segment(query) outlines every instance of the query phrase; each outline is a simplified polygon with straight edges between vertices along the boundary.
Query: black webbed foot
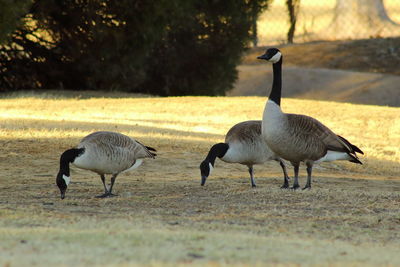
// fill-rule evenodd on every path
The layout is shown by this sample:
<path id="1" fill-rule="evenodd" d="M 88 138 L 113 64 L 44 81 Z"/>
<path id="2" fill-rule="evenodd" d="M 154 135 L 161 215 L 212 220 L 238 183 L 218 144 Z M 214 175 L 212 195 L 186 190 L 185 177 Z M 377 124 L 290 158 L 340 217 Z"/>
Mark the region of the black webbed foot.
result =
<path id="1" fill-rule="evenodd" d="M 285 183 L 279 188 L 284 189 L 288 189 L 289 188 L 289 184 L 287 183 Z"/>
<path id="2" fill-rule="evenodd" d="M 106 198 L 113 197 L 117 196 L 117 195 L 107 192 L 101 195 L 96 196 L 96 198 Z"/>
<path id="3" fill-rule="evenodd" d="M 289 189 L 294 190 L 298 190 L 296 189 L 300 188 L 299 184 L 295 184 Z"/>

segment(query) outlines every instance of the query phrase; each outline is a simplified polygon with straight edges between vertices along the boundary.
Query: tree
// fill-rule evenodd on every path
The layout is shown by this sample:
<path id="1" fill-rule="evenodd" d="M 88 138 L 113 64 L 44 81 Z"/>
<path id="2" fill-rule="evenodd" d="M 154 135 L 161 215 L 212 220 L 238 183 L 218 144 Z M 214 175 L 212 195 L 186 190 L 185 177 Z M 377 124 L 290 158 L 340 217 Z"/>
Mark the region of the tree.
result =
<path id="1" fill-rule="evenodd" d="M 162 0 L 150 1 L 138 0 L 134 1 L 128 0 L 114 1 L 108 0 L 61 1 L 57 0 L 36 0 L 25 17 L 26 23 L 13 32 L 11 42 L 0 48 L 0 88 L 12 90 L 28 88 L 45 88 L 110 90 L 114 89 L 162 95 L 207 95 L 222 95 L 231 88 L 237 76 L 236 67 L 243 51 L 251 39 L 251 27 L 255 14 L 253 9 L 263 6 L 269 0 L 228 0 L 224 1 L 212 0 Z"/>
<path id="2" fill-rule="evenodd" d="M 267 9 L 270 2 L 271 1 L 251 1 L 249 2 L 250 6 L 250 10 L 251 14 L 250 15 L 252 20 L 251 29 L 251 36 L 252 42 L 254 47 L 257 47 L 258 43 L 258 36 L 257 23 L 259 16 L 263 11 Z"/>
<path id="3" fill-rule="evenodd" d="M 293 40 L 295 32 L 297 19 L 298 13 L 300 9 L 300 4 L 301 0 L 287 0 L 286 3 L 288 11 L 289 16 L 289 20 L 290 26 L 287 35 L 287 39 L 288 43 L 293 43 Z"/>
<path id="4" fill-rule="evenodd" d="M 198 0 L 188 4 L 194 15 L 183 14 L 182 18 L 178 18 L 175 24 L 170 25 L 166 38 L 160 43 L 160 47 L 156 51 L 151 64 L 151 78 L 144 87 L 149 88 L 157 88 L 161 90 L 154 92 L 160 95 L 224 95 L 227 90 L 232 88 L 237 76 L 236 66 L 240 63 L 241 56 L 244 50 L 248 45 L 252 38 L 251 32 L 253 19 L 266 7 L 268 1 L 242 1 L 232 0 L 228 1 Z M 257 15 L 253 10 L 258 10 Z"/>
<path id="5" fill-rule="evenodd" d="M 383 0 L 337 0 L 334 11 L 334 16 L 327 32 L 326 30 L 326 35 L 333 35 L 337 38 L 354 38 L 377 37 L 389 35 L 396 31 L 400 31 L 400 27 L 388 17 L 384 5 Z"/>
<path id="6" fill-rule="evenodd" d="M 5 41 L 10 33 L 15 30 L 15 29 L 21 22 L 21 18 L 28 8 L 30 1 L 26 0 L 14 1 L 4 0 L 0 0 L 0 7 L 1 5 L 0 14 L 0 43 Z"/>

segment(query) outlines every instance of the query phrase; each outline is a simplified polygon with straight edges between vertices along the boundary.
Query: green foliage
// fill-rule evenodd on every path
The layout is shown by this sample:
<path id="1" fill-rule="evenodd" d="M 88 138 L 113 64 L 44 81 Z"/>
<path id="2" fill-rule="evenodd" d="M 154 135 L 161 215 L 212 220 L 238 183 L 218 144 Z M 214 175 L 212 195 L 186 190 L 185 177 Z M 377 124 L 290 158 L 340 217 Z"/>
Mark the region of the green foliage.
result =
<path id="1" fill-rule="evenodd" d="M 243 51 L 251 39 L 252 22 L 269 1 L 243 0 L 202 0 L 112 1 L 103 0 L 81 1 L 36 0 L 25 18 L 26 23 L 15 31 L 8 46 L 2 46 L 0 53 L 1 72 L 0 89 L 51 88 L 70 89 L 119 90 L 164 95 L 222 95 L 231 87 L 237 76 L 236 67 Z"/>
<path id="2" fill-rule="evenodd" d="M 10 33 L 15 30 L 15 29 L 21 21 L 22 16 L 27 9 L 30 2 L 31 1 L 25 0 L 14 1 L 8 0 L 0 0 L 0 43 L 4 42 L 7 38 Z"/>

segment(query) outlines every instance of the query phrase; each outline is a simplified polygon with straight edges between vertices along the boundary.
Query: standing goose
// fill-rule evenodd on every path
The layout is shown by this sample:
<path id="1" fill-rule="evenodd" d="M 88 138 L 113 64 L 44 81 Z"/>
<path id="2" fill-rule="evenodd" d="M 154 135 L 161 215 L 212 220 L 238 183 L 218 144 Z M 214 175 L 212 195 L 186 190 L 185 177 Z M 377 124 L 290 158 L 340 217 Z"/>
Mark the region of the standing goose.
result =
<path id="1" fill-rule="evenodd" d="M 326 161 L 343 160 L 347 160 L 351 162 L 362 164 L 357 157 L 356 152 L 363 154 L 361 150 L 341 136 L 337 135 L 319 121 L 309 116 L 293 114 L 289 114 L 282 112 L 280 105 L 281 98 L 282 76 L 281 72 L 282 68 L 282 53 L 276 48 L 270 48 L 265 54 L 257 58 L 269 61 L 273 63 L 273 83 L 271 92 L 263 113 L 262 134 L 267 144 L 278 156 L 291 162 L 294 167 L 294 180 L 293 189 L 299 188 L 298 175 L 300 162 L 305 162 L 308 176 L 306 186 L 302 189 L 311 188 L 311 177 L 313 164 Z"/>
<path id="2" fill-rule="evenodd" d="M 61 195 L 61 199 L 64 199 L 67 187 L 70 182 L 70 171 L 69 164 L 71 163 L 77 167 L 95 172 L 100 175 L 106 193 L 96 197 L 104 198 L 113 196 L 112 189 L 116 178 L 119 174 L 136 168 L 141 165 L 143 158 L 153 158 L 157 155 L 151 151 L 157 151 L 153 148 L 149 147 L 143 145 L 137 141 L 125 135 L 116 132 L 98 131 L 90 134 L 82 139 L 77 147 L 65 151 L 60 158 L 60 169 L 56 179 L 56 183 L 60 190 Z M 105 182 L 105 174 L 112 174 L 110 187 L 108 190 Z"/>
<path id="3" fill-rule="evenodd" d="M 220 158 L 223 161 L 229 163 L 239 163 L 248 166 L 252 187 L 256 187 L 253 174 L 253 164 L 261 164 L 269 160 L 275 160 L 279 162 L 284 174 L 284 186 L 282 187 L 288 186 L 288 177 L 285 166 L 282 160 L 278 157 L 270 150 L 261 136 L 261 120 L 255 121 L 244 121 L 233 126 L 226 135 L 225 143 L 220 143 L 213 145 L 204 161 L 200 164 L 201 178 L 201 185 L 203 186 L 214 167 L 216 157 Z"/>

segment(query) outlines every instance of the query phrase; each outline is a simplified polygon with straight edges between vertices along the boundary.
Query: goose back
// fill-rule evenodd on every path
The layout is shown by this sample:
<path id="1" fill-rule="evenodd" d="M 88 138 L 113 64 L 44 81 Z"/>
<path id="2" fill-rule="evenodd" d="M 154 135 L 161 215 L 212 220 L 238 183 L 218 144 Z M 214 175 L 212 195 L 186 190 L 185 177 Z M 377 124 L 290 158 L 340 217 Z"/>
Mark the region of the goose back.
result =
<path id="1" fill-rule="evenodd" d="M 270 159 L 275 159 L 275 155 L 267 146 L 264 140 L 261 135 L 261 120 L 253 120 L 239 123 L 233 126 L 228 132 L 224 141 L 230 146 L 226 153 L 221 159 L 226 162 L 235 162 L 247 165 L 261 164 Z"/>
<path id="2" fill-rule="evenodd" d="M 99 174 L 117 174 L 130 168 L 135 164 L 138 159 L 147 158 L 154 158 L 154 154 L 145 146 L 133 139 L 125 135 L 119 133 L 113 132 L 100 131 L 91 134 L 82 139 L 77 148 L 84 148 L 85 150 L 83 154 L 74 160 L 73 164 L 79 168 L 91 170 Z"/>

